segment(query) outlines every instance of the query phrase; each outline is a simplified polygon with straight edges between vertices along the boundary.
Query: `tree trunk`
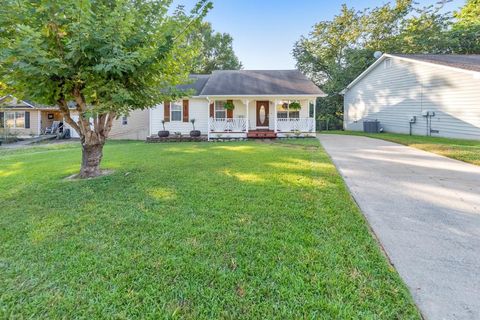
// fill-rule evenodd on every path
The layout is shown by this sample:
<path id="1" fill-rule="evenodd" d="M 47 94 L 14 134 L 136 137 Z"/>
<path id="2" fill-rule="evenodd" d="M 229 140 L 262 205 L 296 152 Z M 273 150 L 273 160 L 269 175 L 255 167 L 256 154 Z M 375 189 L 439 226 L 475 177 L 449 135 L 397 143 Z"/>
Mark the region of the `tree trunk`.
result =
<path id="1" fill-rule="evenodd" d="M 103 149 L 104 143 L 97 143 L 95 144 L 82 144 L 82 162 L 79 177 L 83 179 L 88 178 L 96 177 L 101 175 L 100 166 L 101 161 L 103 156 Z"/>

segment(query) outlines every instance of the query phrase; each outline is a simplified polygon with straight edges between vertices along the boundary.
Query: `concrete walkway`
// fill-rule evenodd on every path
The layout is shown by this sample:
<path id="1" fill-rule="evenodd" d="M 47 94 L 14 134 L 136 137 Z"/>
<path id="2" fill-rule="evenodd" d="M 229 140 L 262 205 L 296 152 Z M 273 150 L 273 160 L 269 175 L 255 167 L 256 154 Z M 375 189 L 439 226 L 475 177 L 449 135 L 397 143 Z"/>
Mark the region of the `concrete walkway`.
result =
<path id="1" fill-rule="evenodd" d="M 318 137 L 345 180 L 350 190 L 392 262 L 409 288 L 415 301 L 426 319 L 480 319 L 480 167 L 419 150 L 381 140 L 355 136 L 325 134 Z"/>

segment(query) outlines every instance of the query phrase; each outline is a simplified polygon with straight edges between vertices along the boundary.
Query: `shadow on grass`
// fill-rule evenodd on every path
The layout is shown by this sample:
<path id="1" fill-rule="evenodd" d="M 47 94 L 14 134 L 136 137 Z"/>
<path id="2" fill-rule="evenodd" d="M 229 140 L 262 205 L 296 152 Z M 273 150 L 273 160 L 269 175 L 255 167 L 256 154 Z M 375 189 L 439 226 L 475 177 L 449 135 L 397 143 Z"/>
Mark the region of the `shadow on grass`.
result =
<path id="1" fill-rule="evenodd" d="M 49 173 L 29 172 L 16 193 L 3 198 L 0 244 L 4 265 L 0 284 L 9 297 L 0 299 L 6 310 L 18 315 L 41 314 L 48 317 L 108 315 L 114 317 L 162 316 L 192 318 L 303 318 L 320 314 L 335 318 L 370 317 L 416 318 L 417 314 L 408 293 L 396 274 L 388 266 L 333 166 L 321 149 L 292 148 L 284 145 L 244 142 L 236 144 L 210 144 L 163 146 L 117 144 L 106 151 L 104 167 L 118 166 L 119 170 L 113 175 L 96 180 L 61 183 L 58 177 L 70 170 L 78 155 L 65 156 Z M 32 171 L 43 170 L 45 165 L 27 164 Z M 5 178 L 17 183 L 21 174 Z M 16 307 L 22 300 L 22 310 Z"/>

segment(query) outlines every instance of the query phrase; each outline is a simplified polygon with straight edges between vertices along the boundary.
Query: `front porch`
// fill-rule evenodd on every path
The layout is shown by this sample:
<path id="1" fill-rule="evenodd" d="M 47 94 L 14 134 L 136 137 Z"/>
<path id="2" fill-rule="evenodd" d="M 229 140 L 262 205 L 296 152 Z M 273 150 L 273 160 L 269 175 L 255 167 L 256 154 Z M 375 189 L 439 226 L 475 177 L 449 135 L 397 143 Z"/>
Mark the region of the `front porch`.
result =
<path id="1" fill-rule="evenodd" d="M 223 138 L 270 138 L 296 136 L 310 136 L 315 134 L 315 111 L 313 99 L 294 99 L 290 98 L 264 99 L 225 99 L 209 99 L 210 111 L 210 115 L 208 121 L 208 140 Z M 235 105 L 233 110 L 228 110 L 224 107 L 226 103 Z M 292 102 L 298 102 L 300 106 L 294 109 L 289 107 Z"/>

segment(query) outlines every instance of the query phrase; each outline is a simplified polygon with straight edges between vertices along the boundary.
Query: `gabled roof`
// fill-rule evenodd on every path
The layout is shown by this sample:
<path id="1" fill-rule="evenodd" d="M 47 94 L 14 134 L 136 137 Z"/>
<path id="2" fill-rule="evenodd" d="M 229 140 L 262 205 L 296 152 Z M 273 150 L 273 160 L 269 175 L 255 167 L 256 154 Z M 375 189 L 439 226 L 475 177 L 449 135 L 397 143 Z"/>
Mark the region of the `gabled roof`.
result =
<path id="1" fill-rule="evenodd" d="M 272 96 L 276 95 L 283 96 L 324 96 L 325 94 L 309 79 L 297 70 L 227 70 L 223 71 L 215 71 L 210 75 L 191 75 L 190 78 L 196 80 L 191 84 L 178 86 L 179 89 L 194 89 L 198 96 L 206 97 L 215 96 Z"/>
<path id="2" fill-rule="evenodd" d="M 398 59 L 408 61 L 419 63 L 425 63 L 445 68 L 456 69 L 456 70 L 475 74 L 480 73 L 480 55 L 464 55 L 452 54 L 446 55 L 424 54 L 384 54 L 378 59 L 356 78 L 340 93 L 344 93 L 358 82 L 379 64 L 384 60 L 388 58 Z"/>
<path id="3" fill-rule="evenodd" d="M 24 100 L 20 100 L 10 94 L 0 98 L 0 107 L 2 108 L 15 109 L 26 109 L 35 108 L 35 105 L 31 102 Z"/>

